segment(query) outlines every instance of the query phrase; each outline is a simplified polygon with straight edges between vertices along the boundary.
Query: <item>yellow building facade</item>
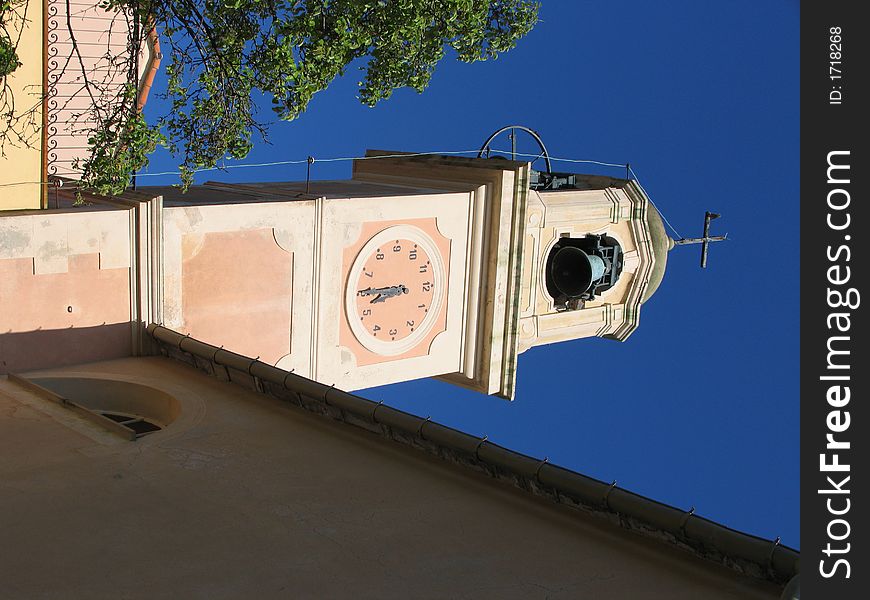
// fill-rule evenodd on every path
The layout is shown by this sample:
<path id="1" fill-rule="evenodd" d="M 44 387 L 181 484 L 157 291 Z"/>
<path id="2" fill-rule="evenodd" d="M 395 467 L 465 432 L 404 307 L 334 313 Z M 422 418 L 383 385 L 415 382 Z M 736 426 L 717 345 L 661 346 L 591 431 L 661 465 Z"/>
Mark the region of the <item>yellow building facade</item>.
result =
<path id="1" fill-rule="evenodd" d="M 43 35 L 44 7 L 41 1 L 30 1 L 17 8 L 11 17 L 7 16 L 13 35 L 20 34 L 17 51 L 21 66 L 7 78 L 8 89 L 7 93 L 15 108 L 13 120 L 18 120 L 13 131 L 7 132 L 9 141 L 3 145 L 0 155 L 0 210 L 40 208 L 42 204 L 42 196 L 43 148 L 43 113 L 44 39 Z"/>

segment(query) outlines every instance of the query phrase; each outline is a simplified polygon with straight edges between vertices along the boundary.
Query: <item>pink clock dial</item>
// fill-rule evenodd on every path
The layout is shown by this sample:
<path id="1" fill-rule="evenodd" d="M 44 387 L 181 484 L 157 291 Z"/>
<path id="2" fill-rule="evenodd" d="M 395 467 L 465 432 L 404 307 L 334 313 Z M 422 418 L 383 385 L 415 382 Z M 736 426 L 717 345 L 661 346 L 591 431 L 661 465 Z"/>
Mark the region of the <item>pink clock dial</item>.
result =
<path id="1" fill-rule="evenodd" d="M 423 340 L 438 318 L 444 292 L 444 260 L 432 239 L 420 228 L 410 225 L 395 225 L 378 232 L 361 247 L 351 267 L 347 282 L 345 302 L 348 323 L 357 341 L 370 351 L 383 356 L 398 355 L 408 351 Z"/>
<path id="2" fill-rule="evenodd" d="M 408 238 L 384 240 L 364 258 L 361 272 L 354 285 L 356 296 L 356 317 L 366 332 L 377 339 L 387 341 L 397 341 L 405 339 L 422 326 L 433 304 L 436 284 L 432 262 L 428 252 L 419 244 Z"/>

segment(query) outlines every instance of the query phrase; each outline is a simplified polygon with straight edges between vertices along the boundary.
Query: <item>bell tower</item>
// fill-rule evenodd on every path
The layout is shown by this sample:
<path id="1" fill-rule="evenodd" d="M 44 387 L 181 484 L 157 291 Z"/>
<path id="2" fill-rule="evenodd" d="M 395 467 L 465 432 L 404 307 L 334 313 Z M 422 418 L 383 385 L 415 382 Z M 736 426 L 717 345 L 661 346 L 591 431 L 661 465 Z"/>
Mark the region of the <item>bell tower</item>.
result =
<path id="1" fill-rule="evenodd" d="M 139 192 L 159 196 L 159 254 L 152 262 L 160 265 L 155 318 L 166 327 L 340 389 L 351 390 L 432 376 L 487 394 L 513 399 L 518 355 L 532 346 L 592 336 L 624 341 L 639 324 L 640 309 L 662 280 L 670 241 L 659 216 L 638 184 L 626 179 L 568 173 L 534 170 L 530 161 L 372 151 L 354 162 L 352 180 L 241 184 L 207 183 L 182 194 L 171 188 L 140 188 Z"/>
<path id="2" fill-rule="evenodd" d="M 652 296 L 664 276 L 667 254 L 675 243 L 667 235 L 659 214 L 635 181 L 604 176 L 533 171 L 529 163 L 500 159 L 414 156 L 356 163 L 354 179 L 461 189 L 473 189 L 469 210 L 467 253 L 464 259 L 467 284 L 461 328 L 460 366 L 455 373 L 438 374 L 443 380 L 484 393 L 513 399 L 518 355 L 533 346 L 593 336 L 623 341 L 638 327 L 641 305 Z"/>
<path id="3" fill-rule="evenodd" d="M 7 279 L 42 302 L 33 314 L 56 314 L 66 329 L 115 325 L 114 353 L 147 351 L 142 327 L 153 322 L 210 344 L 340 389 L 352 390 L 429 377 L 509 399 L 514 398 L 518 355 L 533 346 L 593 336 L 623 341 L 638 327 L 641 309 L 662 281 L 669 251 L 674 245 L 701 244 L 703 266 L 709 244 L 726 238 L 709 233 L 715 213 L 706 213 L 702 238 L 670 239 L 661 218 L 636 180 L 553 171 L 541 142 L 544 170 L 533 169 L 535 162 L 486 157 L 486 145 L 477 158 L 373 151 L 354 161 L 351 180 L 251 183 L 205 182 L 184 193 L 172 186 L 142 187 L 119 198 L 92 198 L 95 208 L 72 216 L 54 212 L 44 224 L 37 215 L 10 215 L 3 225 L 24 232 L 19 245 L 0 251 L 0 269 L 11 270 Z M 0 316 L 7 331 L 29 331 L 28 312 Z M 106 277 L 114 278 L 112 302 L 101 291 Z M 63 249 L 47 256 L 38 249 L 51 246 Z M 59 311 L 54 299 L 66 299 Z"/>
<path id="4" fill-rule="evenodd" d="M 524 271 L 519 332 L 519 352 L 537 345 L 594 336 L 623 341 L 638 327 L 641 305 L 652 296 L 664 277 L 668 251 L 675 245 L 667 235 L 661 217 L 635 181 L 600 176 L 573 174 L 557 174 L 549 185 L 532 182 L 527 220 L 527 236 L 530 242 L 524 254 Z"/>

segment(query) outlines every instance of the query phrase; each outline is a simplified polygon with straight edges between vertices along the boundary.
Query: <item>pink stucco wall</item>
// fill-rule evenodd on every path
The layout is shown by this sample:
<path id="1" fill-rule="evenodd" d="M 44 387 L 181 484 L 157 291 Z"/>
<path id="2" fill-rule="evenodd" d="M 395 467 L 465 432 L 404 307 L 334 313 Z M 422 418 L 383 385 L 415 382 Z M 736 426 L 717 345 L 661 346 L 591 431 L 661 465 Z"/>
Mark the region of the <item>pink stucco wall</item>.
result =
<path id="1" fill-rule="evenodd" d="M 33 260 L 29 258 L 0 260 L 0 342 L 0 373 L 54 365 L 72 364 L 116 356 L 124 356 L 130 353 L 130 324 L 129 268 L 99 270 L 99 253 L 70 257 L 68 272 L 37 275 L 33 273 Z"/>
<path id="2" fill-rule="evenodd" d="M 0 216 L 0 374 L 130 355 L 132 349 L 130 271 L 131 257 L 128 212 L 119 210 L 94 210 L 90 211 L 38 211 Z"/>
<path id="3" fill-rule="evenodd" d="M 277 245 L 271 227 L 255 230 L 186 234 L 182 244 L 182 297 L 183 331 L 198 339 L 253 357 L 259 356 L 264 362 L 275 364 L 290 351 L 291 306 L 293 254 Z"/>
<path id="4" fill-rule="evenodd" d="M 342 345 L 353 352 L 357 366 L 362 366 L 428 355 L 432 341 L 446 328 L 449 273 L 445 272 L 443 290 L 443 300 L 438 310 L 439 313 L 428 334 L 413 347 L 399 354 L 388 356 L 379 355 L 360 344 L 350 327 L 349 320 L 358 318 L 364 308 L 368 307 L 369 299 L 363 298 L 358 301 L 359 314 L 347 315 L 344 298 L 338 299 L 342 309 L 339 338 Z M 344 249 L 342 273 L 346 278 L 361 249 L 371 237 L 390 226 L 410 224 L 424 231 L 433 241 L 440 251 L 444 265 L 449 265 L 450 243 L 439 231 L 435 219 L 409 219 L 390 221 L 375 221 L 362 224 L 359 236 L 355 242 Z M 410 319 L 419 319 L 419 311 L 415 311 L 416 301 L 403 302 L 404 298 L 400 298 L 386 306 L 390 312 L 396 312 L 389 321 L 401 324 Z M 405 272 L 392 262 L 384 276 L 376 285 L 390 285 L 412 280 L 407 275 L 414 275 L 415 271 Z M 358 283 L 347 281 L 345 285 L 354 286 Z"/>

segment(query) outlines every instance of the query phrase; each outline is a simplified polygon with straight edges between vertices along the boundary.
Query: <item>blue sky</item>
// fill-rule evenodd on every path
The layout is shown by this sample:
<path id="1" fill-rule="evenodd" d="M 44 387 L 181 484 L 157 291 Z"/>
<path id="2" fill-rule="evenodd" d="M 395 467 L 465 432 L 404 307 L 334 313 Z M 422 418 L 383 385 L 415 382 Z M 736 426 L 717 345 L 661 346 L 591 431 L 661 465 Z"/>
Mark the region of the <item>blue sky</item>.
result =
<path id="1" fill-rule="evenodd" d="M 359 156 L 367 148 L 409 151 L 462 150 L 478 147 L 493 130 L 515 122 L 538 130 L 553 156 L 631 164 L 647 191 L 679 233 L 688 238 L 700 234 L 705 209 L 722 213 L 713 230 L 732 239 L 712 246 L 707 270 L 700 270 L 698 246 L 671 251 L 666 278 L 656 295 L 643 307 L 639 329 L 624 343 L 593 339 L 534 348 L 519 357 L 517 401 L 510 403 L 428 380 L 366 390 L 362 394 L 525 452 L 684 509 L 695 506 L 697 513 L 737 529 L 799 547 L 799 294 L 799 47 L 799 2 L 782 0 L 719 2 L 593 2 L 543 0 L 539 26 L 513 51 L 495 61 L 467 65 L 445 58 L 424 95 L 403 89 L 373 110 L 355 100 L 357 75 L 353 70 L 315 98 L 300 120 L 271 126 L 271 145 L 258 144 L 243 164 L 314 157 Z M 235 170 L 198 176 L 198 180 L 259 181 L 305 179 L 305 165 Z M 314 163 L 314 178 L 350 178 L 350 163 Z M 557 170 L 624 175 L 624 171 L 556 163 Z M 156 172 L 174 168 L 172 158 L 158 152 L 149 170 Z M 171 183 L 172 177 L 142 178 L 141 185 Z M 159 109 L 160 102 L 152 99 L 147 110 Z"/>

